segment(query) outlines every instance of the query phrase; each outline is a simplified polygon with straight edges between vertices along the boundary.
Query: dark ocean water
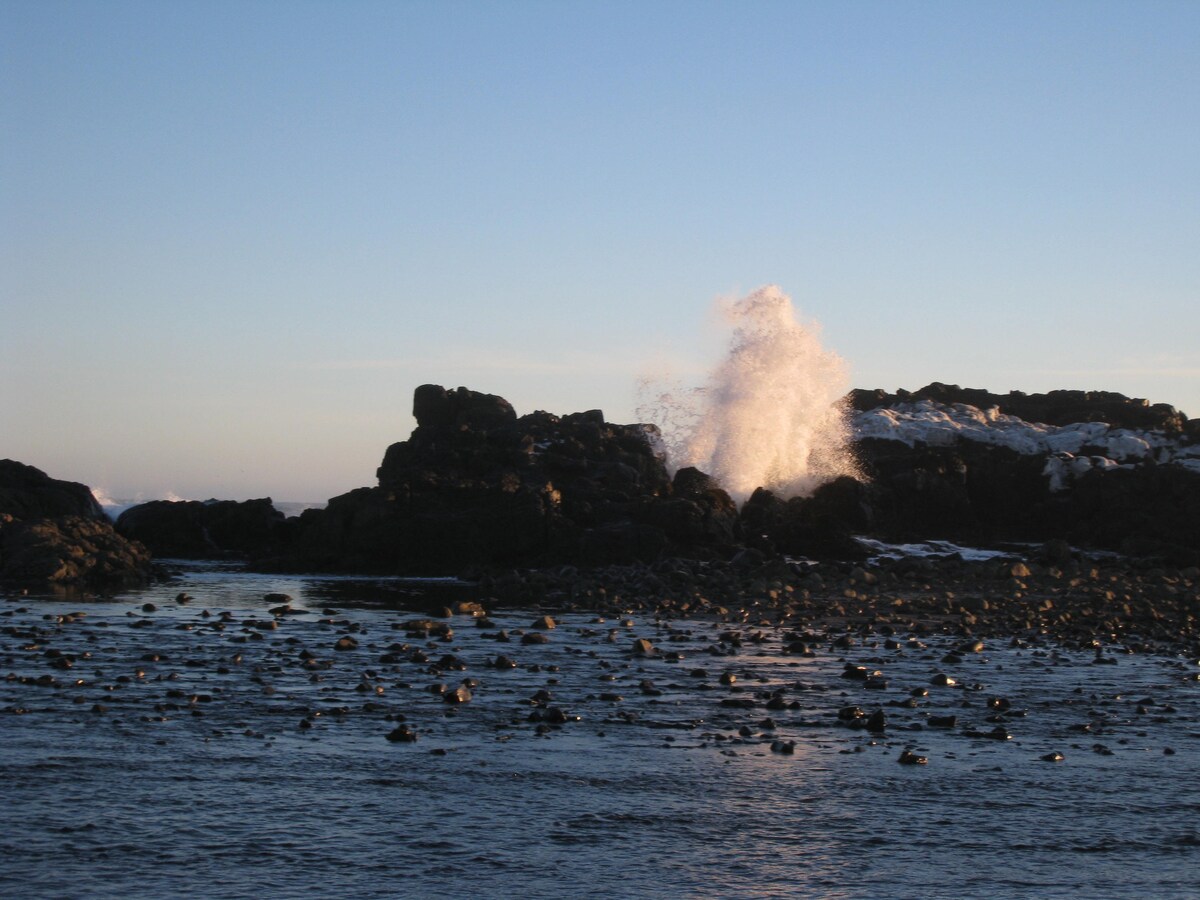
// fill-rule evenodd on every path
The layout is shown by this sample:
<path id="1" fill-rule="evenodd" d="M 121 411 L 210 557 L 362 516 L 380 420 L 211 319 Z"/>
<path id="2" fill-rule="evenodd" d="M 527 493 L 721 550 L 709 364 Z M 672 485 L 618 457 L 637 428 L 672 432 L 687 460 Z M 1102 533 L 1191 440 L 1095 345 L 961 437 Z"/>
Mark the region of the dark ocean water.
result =
<path id="1" fill-rule="evenodd" d="M 0 598 L 0 852 L 0 895 L 7 897 L 998 897 L 1200 897 L 1200 667 L 1191 659 L 1074 651 L 996 641 L 945 662 L 959 640 L 859 638 L 848 649 L 817 641 L 813 658 L 784 653 L 784 632 L 748 625 L 560 614 L 546 644 L 521 643 L 540 610 L 501 610 L 491 617 L 512 639 L 501 643 L 469 616 L 454 616 L 452 640 L 410 635 L 402 627 L 428 599 L 407 582 L 252 575 L 216 565 L 193 565 L 175 583 L 102 601 Z M 880 734 L 846 724 L 837 712 L 851 706 L 887 717 Z M 449 705 L 429 685 L 458 686 L 466 677 L 478 681 L 467 704 Z M 297 611 L 271 627 L 269 592 L 290 593 Z M 847 662 L 882 674 L 886 688 L 844 677 Z M 413 744 L 387 741 L 400 716 L 419 736 Z M 646 659 L 630 653 L 635 638 L 649 638 L 660 652 Z M 927 758 L 927 765 L 900 765 L 905 749 Z M 954 728 L 930 727 L 931 717 L 957 716 Z M 930 684 L 937 672 L 957 679 L 953 687 Z M 490 666 L 499 654 L 512 657 L 515 669 Z M 466 668 L 430 668 L 448 655 Z M 794 741 L 793 753 L 772 751 L 773 741 Z M 784 708 L 766 707 L 777 691 Z M 346 636 L 356 648 L 333 649 Z"/>

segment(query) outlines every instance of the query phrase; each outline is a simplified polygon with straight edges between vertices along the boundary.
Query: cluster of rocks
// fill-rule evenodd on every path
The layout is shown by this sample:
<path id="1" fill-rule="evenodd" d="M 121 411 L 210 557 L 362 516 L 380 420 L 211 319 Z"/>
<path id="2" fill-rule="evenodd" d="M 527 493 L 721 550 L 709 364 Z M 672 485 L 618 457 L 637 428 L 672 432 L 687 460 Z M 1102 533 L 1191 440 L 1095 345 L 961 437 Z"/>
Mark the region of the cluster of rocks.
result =
<path id="1" fill-rule="evenodd" d="M 1058 391 L 1047 394 L 996 394 L 934 383 L 914 393 L 855 392 L 853 401 L 862 421 L 875 411 L 911 407 L 914 400 L 938 407 L 949 427 L 912 427 L 883 434 L 867 427 L 855 446 L 868 480 L 825 486 L 812 500 L 853 532 L 895 541 L 937 538 L 977 544 L 1061 539 L 1077 545 L 1137 556 L 1154 556 L 1181 567 L 1200 564 L 1200 420 L 1188 420 L 1172 407 L 1101 392 Z M 985 424 L 994 421 L 990 441 L 957 426 L 950 417 L 965 412 Z M 1053 427 L 1102 422 L 1097 429 L 1079 429 L 1044 437 Z M 1093 430 L 1119 449 L 1086 446 Z"/>
<path id="2" fill-rule="evenodd" d="M 691 468 L 669 475 L 662 455 L 654 450 L 651 427 L 607 423 L 599 410 L 559 417 L 542 411 L 519 417 L 503 397 L 426 384 L 415 391 L 414 410 L 417 426 L 409 440 L 389 446 L 378 472 L 378 485 L 333 498 L 324 510 L 308 510 L 299 518 L 292 541 L 273 559 L 259 561 L 268 568 L 456 575 L 471 567 L 538 566 L 562 562 L 592 565 L 653 560 L 676 553 L 699 558 L 721 558 L 735 552 L 740 542 L 740 519 L 735 503 L 711 478 Z"/>
<path id="3" fill-rule="evenodd" d="M 1019 391 L 997 394 L 988 391 L 935 382 L 915 391 L 899 390 L 892 394 L 881 389 L 869 390 L 856 389 L 851 394 L 851 407 L 860 412 L 922 400 L 930 400 L 943 404 L 966 404 L 981 409 L 997 408 L 1003 413 L 1031 422 L 1062 426 L 1085 422 L 1100 422 L 1119 427 L 1144 430 L 1160 430 L 1170 434 L 1188 434 L 1200 440 L 1200 419 L 1190 419 L 1169 404 L 1151 404 L 1146 399 L 1129 398 L 1115 392 L 1064 390 L 1029 394 Z"/>
<path id="4" fill-rule="evenodd" d="M 501 396 L 424 384 L 414 394 L 415 429 L 409 439 L 390 445 L 377 472 L 378 483 L 334 498 L 327 505 L 286 521 L 269 500 L 147 503 L 124 512 L 115 531 L 132 542 L 116 543 L 88 489 L 56 481 L 10 460 L 0 492 L 0 512 L 7 513 L 4 572 L 71 582 L 140 572 L 143 562 L 131 555 L 140 542 L 160 557 L 248 559 L 260 570 L 475 577 L 515 569 L 644 567 L 677 560 L 722 567 L 758 560 L 785 566 L 787 559 L 864 560 L 867 554 L 856 535 L 894 542 L 941 539 L 974 545 L 1056 541 L 1156 560 L 1178 568 L 1200 565 L 1200 425 L 1167 406 L 1105 393 L 996 394 L 934 383 L 914 393 L 854 392 L 853 405 L 877 427 L 861 429 L 854 446 L 866 479 L 842 478 L 823 485 L 809 497 L 784 499 L 760 487 L 740 509 L 716 481 L 692 467 L 670 473 L 654 426 L 612 424 L 597 410 L 561 416 L 539 411 L 520 417 Z M 1082 453 L 1093 431 L 1115 446 L 1147 451 L 1129 464 L 1084 465 L 1086 454 L 1074 460 L 1070 479 L 1058 475 L 1067 445 Z M 61 552 L 52 566 L 48 547 L 73 545 L 81 552 Z M 57 524 L 30 531 L 30 522 L 47 517 Z M 1090 423 L 1086 428 L 1055 432 L 1073 423 Z M 931 406 L 914 414 L 913 403 Z"/>
<path id="5" fill-rule="evenodd" d="M 151 556 L 145 547 L 116 533 L 89 489 L 81 484 L 53 479 L 37 468 L 11 460 L 0 460 L 0 579 L 27 585 L 96 588 L 117 588 L 142 584 L 152 576 Z"/>
<path id="6" fill-rule="evenodd" d="M 651 565 L 640 564 L 583 570 L 571 566 L 490 574 L 479 582 L 479 592 L 492 607 L 535 603 L 558 609 L 591 611 L 611 615 L 640 611 L 670 618 L 709 618 L 761 625 L 801 622 L 852 630 L 986 636 L 1048 637 L 1068 646 L 1091 647 L 1097 640 L 1147 651 L 1178 649 L 1200 654 L 1200 567 L 1162 567 L 1117 556 L 1089 560 L 1058 540 L 1016 555 L 969 561 L 958 554 L 889 558 L 813 565 L 744 551 L 728 562 L 665 559 Z"/>
<path id="7" fill-rule="evenodd" d="M 274 554 L 259 555 L 264 568 L 455 575 L 500 567 L 597 566 L 645 563 L 674 558 L 720 563 L 748 550 L 770 558 L 863 559 L 866 553 L 853 536 L 868 535 L 889 541 L 945 539 L 974 544 L 1065 540 L 1075 545 L 1157 558 L 1176 566 L 1200 565 L 1200 471 L 1193 466 L 1145 464 L 1099 468 L 1074 479 L 1067 490 L 1046 475 L 1049 456 L 963 438 L 933 442 L 862 437 L 854 445 L 867 479 L 842 478 L 822 486 L 811 497 L 784 499 L 760 488 L 739 510 L 719 484 L 703 473 L 687 467 L 670 476 L 652 426 L 609 424 L 598 410 L 559 417 L 541 411 L 519 417 L 503 397 L 425 384 L 414 393 L 414 413 L 418 424 L 410 439 L 390 446 L 378 471 L 378 485 L 333 498 L 326 509 L 307 511 Z M 1191 425 L 1172 409 L 1105 394 L 996 395 L 933 384 L 919 393 L 987 402 L 999 400 L 1029 415 L 1045 411 L 1050 419 L 1153 425 L 1185 442 Z M 867 393 L 854 396 L 859 407 L 870 404 Z"/>

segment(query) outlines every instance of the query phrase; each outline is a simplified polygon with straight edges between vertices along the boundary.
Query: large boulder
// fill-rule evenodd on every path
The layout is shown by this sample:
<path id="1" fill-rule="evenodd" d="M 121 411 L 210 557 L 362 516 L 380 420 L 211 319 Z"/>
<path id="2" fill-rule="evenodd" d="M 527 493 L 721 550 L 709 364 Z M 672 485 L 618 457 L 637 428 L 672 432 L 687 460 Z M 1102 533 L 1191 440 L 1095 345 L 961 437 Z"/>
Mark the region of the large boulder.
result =
<path id="1" fill-rule="evenodd" d="M 741 514 L 742 530 L 749 546 L 770 555 L 819 560 L 824 559 L 856 560 L 866 557 L 864 549 L 854 538 L 853 534 L 867 531 L 861 525 L 862 510 L 858 499 L 861 487 L 859 482 L 846 477 L 826 486 L 810 497 L 783 499 L 763 488 L 757 489 L 742 507 Z"/>
<path id="2" fill-rule="evenodd" d="M 117 531 L 128 538 L 142 542 L 158 557 L 205 559 L 210 558 L 243 557 L 264 554 L 280 541 L 284 524 L 284 515 L 275 509 L 270 498 L 242 501 L 152 501 L 132 507 L 123 512 L 116 522 Z"/>
<path id="3" fill-rule="evenodd" d="M 710 476 L 693 467 L 686 467 L 677 471 L 672 481 L 670 495 L 651 499 L 638 510 L 638 520 L 659 529 L 675 549 L 693 556 L 699 551 L 709 550 L 724 555 L 740 544 L 741 527 L 737 508 L 727 492 Z"/>
<path id="4" fill-rule="evenodd" d="M 66 586 L 108 589 L 145 583 L 152 575 L 150 555 L 144 547 L 117 534 L 87 485 L 54 479 L 37 468 L 11 460 L 0 460 L 0 580 L 41 588 L 49 586 Z"/>
<path id="5" fill-rule="evenodd" d="M 73 586 L 97 589 L 115 589 L 136 586 L 147 582 L 153 575 L 150 553 L 140 543 L 130 541 L 117 534 L 109 522 L 74 515 L 51 518 L 18 519 L 8 514 L 0 514 L 0 579 L 29 585 L 62 587 Z"/>
<path id="6" fill-rule="evenodd" d="M 0 513 L 7 513 L 19 519 L 31 519 L 64 516 L 75 516 L 92 519 L 105 519 L 103 509 L 86 485 L 54 479 L 35 467 L 9 459 L 0 460 Z"/>
<path id="7" fill-rule="evenodd" d="M 413 414 L 419 427 L 434 429 L 470 429 L 486 431 L 491 428 L 513 423 L 517 417 L 513 407 L 503 397 L 472 391 L 464 387 L 448 390 L 439 385 L 427 384 L 417 388 L 414 393 Z"/>

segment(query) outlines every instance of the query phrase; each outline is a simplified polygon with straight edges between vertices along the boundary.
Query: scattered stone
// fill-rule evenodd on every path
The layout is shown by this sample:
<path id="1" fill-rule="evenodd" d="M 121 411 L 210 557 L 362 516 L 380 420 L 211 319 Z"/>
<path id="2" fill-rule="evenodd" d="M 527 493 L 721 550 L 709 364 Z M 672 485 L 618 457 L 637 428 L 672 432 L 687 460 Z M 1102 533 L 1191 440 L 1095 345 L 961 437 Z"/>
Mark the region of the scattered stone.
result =
<path id="1" fill-rule="evenodd" d="M 653 644 L 648 639 L 640 638 L 633 642 L 632 651 L 635 655 L 644 656 L 652 655 L 655 651 Z"/>
<path id="2" fill-rule="evenodd" d="M 409 725 L 401 724 L 386 735 L 387 740 L 391 742 L 415 742 L 418 738 L 417 734 Z"/>
<path id="3" fill-rule="evenodd" d="M 443 702 L 450 704 L 463 704 L 471 701 L 473 698 L 471 691 L 464 685 L 454 689 L 445 691 L 442 695 Z"/>

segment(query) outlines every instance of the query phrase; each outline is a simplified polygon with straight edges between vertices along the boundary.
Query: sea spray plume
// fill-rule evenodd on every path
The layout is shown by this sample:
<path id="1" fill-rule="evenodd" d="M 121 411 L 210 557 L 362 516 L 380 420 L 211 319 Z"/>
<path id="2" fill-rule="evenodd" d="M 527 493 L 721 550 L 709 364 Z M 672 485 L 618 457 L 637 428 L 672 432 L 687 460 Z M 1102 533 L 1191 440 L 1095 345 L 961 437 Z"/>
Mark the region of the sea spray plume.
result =
<path id="1" fill-rule="evenodd" d="M 653 399 L 638 408 L 640 418 L 659 427 L 672 470 L 692 465 L 714 476 L 738 503 L 744 502 L 757 487 L 766 487 L 784 498 L 809 494 L 821 484 L 841 476 L 863 477 L 852 451 L 848 401 L 849 379 L 844 360 L 820 344 L 818 325 L 799 322 L 790 298 L 775 286 L 766 286 L 722 309 L 723 318 L 732 330 L 727 355 L 702 388 L 681 389 L 678 385 L 659 389 Z M 654 391 L 644 382 L 643 395 Z"/>

